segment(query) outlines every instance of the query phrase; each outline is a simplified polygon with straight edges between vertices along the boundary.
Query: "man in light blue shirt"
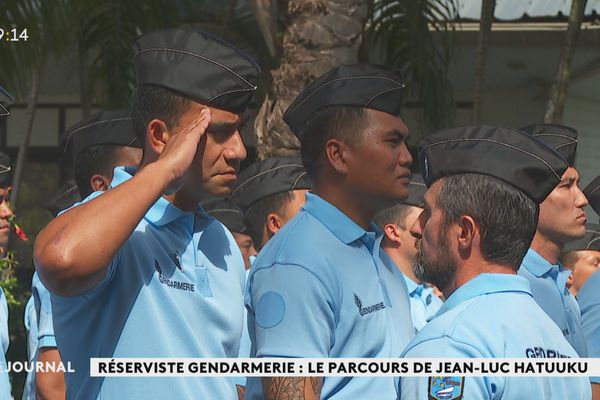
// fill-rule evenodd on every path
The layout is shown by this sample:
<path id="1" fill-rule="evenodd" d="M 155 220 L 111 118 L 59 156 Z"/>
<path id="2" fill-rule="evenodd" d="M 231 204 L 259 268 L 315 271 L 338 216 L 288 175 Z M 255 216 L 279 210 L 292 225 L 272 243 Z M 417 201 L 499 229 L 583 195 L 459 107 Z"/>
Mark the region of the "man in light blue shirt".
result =
<path id="1" fill-rule="evenodd" d="M 600 358 L 600 273 L 595 272 L 582 286 L 578 293 L 577 298 L 582 314 L 582 326 L 587 345 L 588 353 L 588 357 L 593 358 Z M 590 377 L 592 386 L 593 400 L 600 399 L 600 377 Z"/>
<path id="2" fill-rule="evenodd" d="M 581 357 L 588 356 L 585 341 L 581 326 L 581 313 L 576 300 L 568 289 L 566 284 L 571 272 L 559 263 L 558 259 L 564 245 L 585 235 L 586 216 L 583 208 L 589 203 L 579 187 L 579 175 L 574 165 L 577 143 L 577 132 L 573 129 L 565 126 L 549 124 L 538 124 L 521 129 L 539 140 L 565 158 L 569 166 L 554 189 L 540 205 L 539 220 L 535 235 L 518 273 L 529 281 L 534 299 L 562 331 L 565 337 Z"/>
<path id="3" fill-rule="evenodd" d="M 536 303 L 532 296 L 528 280 L 515 274 L 535 232 L 538 205 L 553 189 L 568 166 L 563 158 L 541 143 L 522 132 L 506 128 L 476 126 L 446 130 L 423 138 L 419 161 L 424 179 L 429 188 L 425 196 L 424 211 L 411 229 L 418 239 L 419 259 L 415 272 L 418 277 L 434 284 L 444 292 L 446 301 L 435 316 L 416 336 L 400 356 L 410 358 L 495 358 L 578 357 L 576 353 L 553 322 Z M 429 376 L 425 377 L 402 377 L 399 381 L 399 398 L 415 400 L 470 399 L 590 399 L 591 392 L 588 378 L 558 377 L 554 378 Z"/>
<path id="4" fill-rule="evenodd" d="M 90 357 L 237 357 L 243 321 L 244 268 L 241 254 L 230 232 L 197 205 L 206 194 L 224 196 L 229 194 L 246 153 L 239 131 L 240 117 L 256 89 L 259 67 L 245 53 L 215 36 L 193 29 L 172 29 L 141 36 L 136 42 L 134 59 L 138 84 L 132 99 L 132 116 L 137 135 L 144 141 L 144 154 L 139 170 L 116 168 L 109 190 L 103 193 L 95 192 L 82 202 L 51 221 L 38 236 L 34 250 L 34 260 L 41 279 L 51 291 L 55 337 L 64 362 L 70 361 L 76 372 L 67 376 L 67 399 L 83 398 L 174 399 L 201 398 L 232 399 L 237 397 L 234 379 L 227 377 L 201 378 L 93 378 L 89 376 Z"/>
<path id="5" fill-rule="evenodd" d="M 298 214 L 276 233 L 262 249 L 251 269 L 246 295 L 252 352 L 256 357 L 395 357 L 414 334 L 405 282 L 401 273 L 381 248 L 382 233 L 371 221 L 376 212 L 406 198 L 412 159 L 405 143 L 409 130 L 399 116 L 403 84 L 394 70 L 364 64 L 334 68 L 307 87 L 286 111 L 284 119 L 300 139 L 303 164 L 311 180 L 313 192 L 306 195 L 306 202 Z M 278 378 L 248 379 L 247 398 L 252 399 L 272 398 L 306 399 L 392 398 L 395 392 L 392 379 L 380 378 L 329 377 L 325 378 Z"/>
<path id="6" fill-rule="evenodd" d="M 410 232 L 410 228 L 417 219 L 423 210 L 421 207 L 424 201 L 423 196 L 427 189 L 420 175 L 412 175 L 409 187 L 409 197 L 401 203 L 381 211 L 375 216 L 374 221 L 383 232 L 382 247 L 386 253 L 398 267 L 403 274 L 407 287 L 410 300 L 412 320 L 416 332 L 420 331 L 426 323 L 428 319 L 434 315 L 442 305 L 442 300 L 434 294 L 433 287 L 417 279 L 414 273 L 413 267 L 417 260 L 416 238 Z"/>

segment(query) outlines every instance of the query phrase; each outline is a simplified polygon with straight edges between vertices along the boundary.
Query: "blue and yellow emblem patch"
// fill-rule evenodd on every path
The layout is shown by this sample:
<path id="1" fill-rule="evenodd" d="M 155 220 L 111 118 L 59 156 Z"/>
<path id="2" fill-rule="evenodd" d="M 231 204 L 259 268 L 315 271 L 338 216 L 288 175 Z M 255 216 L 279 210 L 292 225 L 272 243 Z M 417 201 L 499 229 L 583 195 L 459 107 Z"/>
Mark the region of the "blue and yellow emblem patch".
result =
<path id="1" fill-rule="evenodd" d="M 428 400 L 459 400 L 463 398 L 464 381 L 464 377 L 452 376 L 429 376 L 428 393 Z"/>

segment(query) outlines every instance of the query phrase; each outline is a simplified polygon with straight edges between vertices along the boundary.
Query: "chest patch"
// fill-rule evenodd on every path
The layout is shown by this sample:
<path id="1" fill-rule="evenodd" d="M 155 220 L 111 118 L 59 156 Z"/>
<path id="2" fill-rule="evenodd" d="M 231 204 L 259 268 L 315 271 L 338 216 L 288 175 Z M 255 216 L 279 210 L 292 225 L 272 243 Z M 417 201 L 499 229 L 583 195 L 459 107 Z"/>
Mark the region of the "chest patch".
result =
<path id="1" fill-rule="evenodd" d="M 464 382 L 464 377 L 442 376 L 430 376 L 428 382 L 428 400 L 458 400 L 463 398 Z"/>

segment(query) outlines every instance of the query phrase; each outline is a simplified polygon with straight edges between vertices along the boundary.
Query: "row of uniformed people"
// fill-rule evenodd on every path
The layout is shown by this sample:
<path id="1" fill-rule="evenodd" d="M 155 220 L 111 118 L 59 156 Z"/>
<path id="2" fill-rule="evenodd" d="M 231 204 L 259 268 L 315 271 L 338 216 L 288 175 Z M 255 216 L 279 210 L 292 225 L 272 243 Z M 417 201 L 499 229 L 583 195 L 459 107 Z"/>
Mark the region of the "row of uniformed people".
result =
<path id="1" fill-rule="evenodd" d="M 408 129 L 400 118 L 400 96 L 404 85 L 395 71 L 367 64 L 336 67 L 308 86 L 289 107 L 284 118 L 301 143 L 302 163 L 268 160 L 233 188 L 239 163 L 246 155 L 238 133 L 239 117 L 256 87 L 258 67 L 246 54 L 219 39 L 197 31 L 171 30 L 142 36 L 136 44 L 135 62 L 138 82 L 132 105 L 132 121 L 145 152 L 138 170 L 117 167 L 111 182 L 87 179 L 94 193 L 56 218 L 39 234 L 35 248 L 35 266 L 50 292 L 55 341 L 63 359 L 75 365 L 76 373 L 66 375 L 66 398 L 164 398 L 235 398 L 235 380 L 226 378 L 157 380 L 152 378 L 98 379 L 89 377 L 89 357 L 237 357 L 242 326 L 242 293 L 245 279 L 244 262 L 235 237 L 197 205 L 207 194 L 240 196 L 248 220 L 263 221 L 250 232 L 260 251 L 250 271 L 245 296 L 252 356 L 313 357 L 481 356 L 496 357 L 526 357 L 528 348 L 539 347 L 573 357 L 581 334 L 577 305 L 563 286 L 563 267 L 555 261 L 564 243 L 583 234 L 582 208 L 587 202 L 577 187 L 577 177 L 571 161 L 559 151 L 577 139 L 554 146 L 543 139 L 567 136 L 544 126 L 543 133 L 491 127 L 460 128 L 428 136 L 418 159 L 427 189 L 423 209 L 410 227 L 405 218 L 379 219 L 384 232 L 371 222 L 379 211 L 408 199 L 412 158 L 406 146 Z M 249 380 L 247 398 L 314 395 L 323 398 L 373 397 L 436 398 L 452 381 L 457 392 L 492 398 L 548 393 L 555 397 L 589 398 L 589 385 L 582 379 L 529 380 L 443 377 L 431 380 L 401 379 L 397 388 L 390 379 L 334 378 L 277 378 Z M 417 335 L 411 317 L 415 297 L 427 312 L 441 305 L 422 281 L 433 282 L 448 300 Z M 281 189 L 279 203 L 256 204 L 275 193 L 262 191 L 259 179 L 280 172 L 294 183 Z M 397 238 L 408 231 L 419 240 L 406 254 L 393 251 L 411 242 Z M 548 231 L 557 215 L 564 216 L 565 232 Z M 531 258 L 528 281 L 514 274 Z M 300 182 L 306 173 L 311 180 L 311 193 Z M 71 143 L 85 128 L 70 134 Z M 546 301 L 554 306 L 544 313 Z"/>

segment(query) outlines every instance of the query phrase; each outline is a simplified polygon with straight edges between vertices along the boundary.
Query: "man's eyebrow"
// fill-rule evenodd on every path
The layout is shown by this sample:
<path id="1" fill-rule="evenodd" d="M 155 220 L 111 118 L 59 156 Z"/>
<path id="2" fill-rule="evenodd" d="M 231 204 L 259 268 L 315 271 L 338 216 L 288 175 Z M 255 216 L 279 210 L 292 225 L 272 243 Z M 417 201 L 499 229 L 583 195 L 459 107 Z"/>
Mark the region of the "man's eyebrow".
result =
<path id="1" fill-rule="evenodd" d="M 240 121 L 239 120 L 234 122 L 225 121 L 221 121 L 211 122 L 206 130 L 211 131 L 219 131 L 232 130 L 240 125 Z"/>
<path id="2" fill-rule="evenodd" d="M 394 129 L 384 132 L 384 135 L 389 135 L 400 136 L 404 139 L 407 138 L 408 134 L 401 131 L 402 130 L 397 129 Z"/>

